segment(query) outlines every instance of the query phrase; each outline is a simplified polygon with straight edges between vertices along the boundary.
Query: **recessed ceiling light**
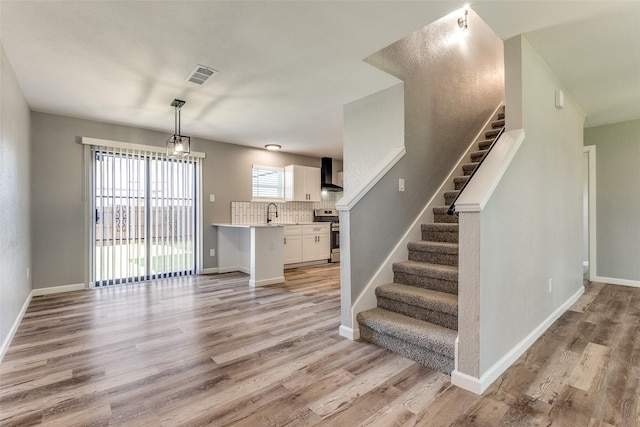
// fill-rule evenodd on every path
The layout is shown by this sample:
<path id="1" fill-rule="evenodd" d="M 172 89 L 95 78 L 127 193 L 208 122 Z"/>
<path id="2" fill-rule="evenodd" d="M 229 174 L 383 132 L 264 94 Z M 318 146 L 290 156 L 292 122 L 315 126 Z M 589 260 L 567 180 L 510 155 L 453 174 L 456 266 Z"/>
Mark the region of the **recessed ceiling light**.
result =
<path id="1" fill-rule="evenodd" d="M 277 144 L 267 144 L 266 146 L 265 144 L 265 149 L 266 149 L 270 151 L 279 151 L 281 148 L 281 146 Z"/>

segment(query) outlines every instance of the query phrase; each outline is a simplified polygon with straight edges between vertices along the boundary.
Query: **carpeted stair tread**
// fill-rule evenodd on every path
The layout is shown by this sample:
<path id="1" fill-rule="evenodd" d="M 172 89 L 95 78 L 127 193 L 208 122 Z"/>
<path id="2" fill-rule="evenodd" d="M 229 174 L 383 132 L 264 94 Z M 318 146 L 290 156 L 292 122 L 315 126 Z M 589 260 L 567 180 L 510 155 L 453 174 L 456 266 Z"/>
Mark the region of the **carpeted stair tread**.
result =
<path id="1" fill-rule="evenodd" d="M 452 190 L 454 191 L 445 191 L 444 194 L 445 204 L 447 205 L 451 205 L 459 193 L 461 191 L 457 190 Z"/>
<path id="2" fill-rule="evenodd" d="M 408 242 L 408 249 L 411 251 L 429 252 L 451 254 L 458 255 L 459 247 L 458 243 L 441 242 L 425 241 L 416 241 L 414 242 Z"/>
<path id="3" fill-rule="evenodd" d="M 458 177 L 454 177 L 454 184 L 455 190 L 460 190 L 464 185 L 468 179 L 470 177 L 466 176 L 460 176 Z"/>
<path id="4" fill-rule="evenodd" d="M 477 167 L 478 163 L 470 163 L 466 164 L 463 164 L 462 166 L 464 175 L 467 176 L 471 175 L 471 174 L 476 167 Z"/>
<path id="5" fill-rule="evenodd" d="M 394 283 L 389 283 L 377 287 L 375 292 L 377 297 L 385 298 L 430 310 L 457 316 L 458 310 L 458 296 L 446 293 Z"/>
<path id="6" fill-rule="evenodd" d="M 458 266 L 458 244 L 454 243 L 437 241 L 423 241 L 409 242 L 407 246 L 408 250 L 408 259 L 412 261 L 443 265 Z"/>
<path id="7" fill-rule="evenodd" d="M 499 134 L 500 130 L 501 129 L 494 129 L 485 132 L 485 138 L 489 139 L 490 138 L 494 138 Z"/>
<path id="8" fill-rule="evenodd" d="M 472 162 L 479 162 L 484 155 L 485 155 L 488 150 L 479 150 L 481 151 L 472 152 L 470 153 L 470 157 Z"/>
<path id="9" fill-rule="evenodd" d="M 455 215 L 449 215 L 448 212 L 449 206 L 439 206 L 432 209 L 434 216 L 434 223 L 459 223 L 459 217 Z"/>
<path id="10" fill-rule="evenodd" d="M 457 335 L 456 331 L 403 315 L 378 308 L 374 308 L 360 313 L 356 316 L 359 323 L 379 332 L 395 337 L 410 343 L 453 358 L 455 350 L 455 340 Z"/>
<path id="11" fill-rule="evenodd" d="M 459 224 L 452 224 L 432 223 L 425 223 L 420 225 L 422 230 L 446 232 L 458 233 L 459 229 Z"/>
<path id="12" fill-rule="evenodd" d="M 443 242 L 452 243 L 458 243 L 459 239 L 459 223 L 431 223 L 429 224 L 421 224 L 421 236 L 423 241 Z"/>
<path id="13" fill-rule="evenodd" d="M 479 142 L 478 145 L 479 150 L 488 150 L 491 145 L 494 141 L 496 139 L 488 139 Z"/>
<path id="14" fill-rule="evenodd" d="M 393 271 L 413 275 L 433 278 L 450 281 L 458 281 L 458 268 L 454 266 L 441 265 L 412 261 L 401 261 L 393 263 Z"/>

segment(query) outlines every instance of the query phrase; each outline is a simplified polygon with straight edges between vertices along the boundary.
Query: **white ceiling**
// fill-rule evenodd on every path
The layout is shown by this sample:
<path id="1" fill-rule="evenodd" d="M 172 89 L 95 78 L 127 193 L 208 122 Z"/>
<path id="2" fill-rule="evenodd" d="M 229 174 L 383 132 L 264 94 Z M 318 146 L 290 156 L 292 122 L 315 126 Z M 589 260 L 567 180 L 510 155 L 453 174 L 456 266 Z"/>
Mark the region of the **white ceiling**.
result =
<path id="1" fill-rule="evenodd" d="M 395 84 L 396 79 L 364 63 L 362 59 L 414 31 L 461 7 L 459 1 L 50 1 L 0 1 L 0 38 L 29 104 L 33 110 L 173 132 L 172 100 L 177 97 L 187 102 L 182 111 L 182 132 L 197 137 L 257 147 L 270 143 L 281 144 L 285 152 L 342 158 L 342 105 Z M 587 126 L 640 118 L 640 1 L 475 1 L 470 6 L 504 39 L 524 32 L 587 113 Z M 205 86 L 198 86 L 183 80 L 197 63 L 220 70 Z"/>

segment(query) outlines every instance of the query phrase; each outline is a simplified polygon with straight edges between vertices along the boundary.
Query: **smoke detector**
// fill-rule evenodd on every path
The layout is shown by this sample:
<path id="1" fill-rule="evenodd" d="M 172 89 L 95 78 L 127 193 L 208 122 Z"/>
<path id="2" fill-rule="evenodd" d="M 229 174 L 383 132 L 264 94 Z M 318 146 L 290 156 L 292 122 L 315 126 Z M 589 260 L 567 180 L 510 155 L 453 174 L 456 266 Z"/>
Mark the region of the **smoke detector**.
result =
<path id="1" fill-rule="evenodd" d="M 189 74 L 185 79 L 186 81 L 200 85 L 204 85 L 214 74 L 218 72 L 217 70 L 201 65 L 197 65 Z"/>

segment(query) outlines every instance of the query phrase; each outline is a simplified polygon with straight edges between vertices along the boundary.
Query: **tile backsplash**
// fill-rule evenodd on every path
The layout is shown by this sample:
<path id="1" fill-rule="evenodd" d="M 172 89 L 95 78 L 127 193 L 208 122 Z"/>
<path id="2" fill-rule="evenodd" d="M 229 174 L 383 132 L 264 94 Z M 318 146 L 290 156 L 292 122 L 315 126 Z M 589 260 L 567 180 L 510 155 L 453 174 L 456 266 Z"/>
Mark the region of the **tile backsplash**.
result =
<path id="1" fill-rule="evenodd" d="M 272 217 L 273 223 L 282 223 L 313 222 L 314 209 L 321 208 L 335 208 L 336 201 L 342 196 L 342 193 L 329 193 L 324 195 L 322 202 L 275 202 L 278 208 L 278 218 Z M 239 224 L 266 223 L 266 212 L 269 202 L 231 201 L 231 224 Z"/>

